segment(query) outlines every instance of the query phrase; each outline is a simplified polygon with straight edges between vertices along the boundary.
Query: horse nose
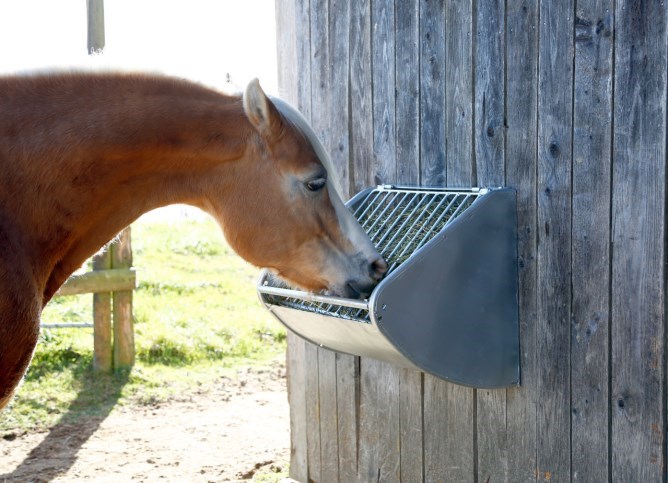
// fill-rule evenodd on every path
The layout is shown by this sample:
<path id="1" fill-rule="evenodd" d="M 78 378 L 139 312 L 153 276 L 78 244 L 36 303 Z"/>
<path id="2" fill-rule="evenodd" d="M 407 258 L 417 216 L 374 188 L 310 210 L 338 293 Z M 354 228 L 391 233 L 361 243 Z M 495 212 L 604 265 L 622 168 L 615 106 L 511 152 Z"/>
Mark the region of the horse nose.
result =
<path id="1" fill-rule="evenodd" d="M 376 281 L 381 280 L 388 270 L 388 266 L 385 260 L 381 258 L 377 258 L 369 264 L 369 273 L 372 279 Z"/>

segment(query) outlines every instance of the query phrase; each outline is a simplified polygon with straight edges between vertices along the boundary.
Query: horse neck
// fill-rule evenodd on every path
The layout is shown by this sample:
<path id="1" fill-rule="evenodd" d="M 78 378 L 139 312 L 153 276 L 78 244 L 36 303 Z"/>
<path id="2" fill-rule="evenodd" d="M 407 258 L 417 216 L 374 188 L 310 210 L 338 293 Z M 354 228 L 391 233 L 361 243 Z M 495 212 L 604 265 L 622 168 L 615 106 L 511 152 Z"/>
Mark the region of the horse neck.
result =
<path id="1" fill-rule="evenodd" d="M 23 132 L 23 138 L 36 140 L 32 145 L 23 146 L 22 157 L 14 161 L 26 165 L 24 172 L 37 173 L 36 179 L 24 179 L 24 189 L 13 190 L 22 195 L 18 219 L 23 221 L 24 235 L 38 266 L 33 269 L 39 284 L 44 284 L 44 304 L 73 271 L 117 233 L 143 213 L 157 207 L 175 203 L 187 203 L 202 207 L 207 176 L 215 168 L 220 175 L 220 166 L 247 156 L 246 140 L 250 137 L 250 126 L 245 117 L 239 100 L 184 83 L 137 79 L 109 78 L 94 86 L 85 76 L 53 101 L 47 95 L 37 107 L 33 126 L 39 126 L 41 136 Z"/>

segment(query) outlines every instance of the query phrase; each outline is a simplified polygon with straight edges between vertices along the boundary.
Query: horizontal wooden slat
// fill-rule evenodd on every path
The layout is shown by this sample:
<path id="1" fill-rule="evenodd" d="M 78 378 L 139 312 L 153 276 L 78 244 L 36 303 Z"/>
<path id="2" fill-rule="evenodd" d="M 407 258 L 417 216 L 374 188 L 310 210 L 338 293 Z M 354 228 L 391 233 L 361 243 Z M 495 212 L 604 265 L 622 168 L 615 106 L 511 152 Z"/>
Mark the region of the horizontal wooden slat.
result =
<path id="1" fill-rule="evenodd" d="M 133 290 L 136 288 L 136 273 L 134 269 L 130 268 L 124 268 L 122 269 L 112 269 L 88 272 L 83 274 L 71 276 L 55 295 L 59 296 L 92 293 L 111 292 Z"/>

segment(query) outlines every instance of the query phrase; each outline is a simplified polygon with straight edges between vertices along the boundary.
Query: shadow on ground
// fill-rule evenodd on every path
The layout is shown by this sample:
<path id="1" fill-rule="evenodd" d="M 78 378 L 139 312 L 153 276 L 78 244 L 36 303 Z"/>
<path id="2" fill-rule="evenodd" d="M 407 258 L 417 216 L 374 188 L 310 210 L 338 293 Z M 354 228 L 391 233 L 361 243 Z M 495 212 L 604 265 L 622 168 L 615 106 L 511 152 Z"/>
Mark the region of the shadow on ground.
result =
<path id="1" fill-rule="evenodd" d="M 95 384 L 84 384 L 83 388 L 69 406 L 66 412 L 55 426 L 50 429 L 47 436 L 34 448 L 30 452 L 22 462 L 10 473 L 0 475 L 0 482 L 49 482 L 59 475 L 67 472 L 76 461 L 77 454 L 81 448 L 98 429 L 100 425 L 108 416 L 120 398 L 122 390 L 129 378 L 129 371 L 124 371 L 110 375 L 99 375 Z M 100 400 L 91 411 L 91 400 Z M 100 389 L 102 384 L 104 396 L 101 398 Z M 90 381 L 90 374 L 85 378 Z"/>

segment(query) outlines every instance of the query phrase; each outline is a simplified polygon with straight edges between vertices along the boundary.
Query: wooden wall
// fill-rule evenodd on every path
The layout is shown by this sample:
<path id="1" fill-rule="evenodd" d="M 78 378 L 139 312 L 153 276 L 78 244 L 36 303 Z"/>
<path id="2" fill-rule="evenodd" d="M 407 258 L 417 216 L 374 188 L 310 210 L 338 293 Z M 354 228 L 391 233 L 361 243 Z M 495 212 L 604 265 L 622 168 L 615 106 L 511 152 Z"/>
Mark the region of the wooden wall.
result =
<path id="1" fill-rule="evenodd" d="M 668 2 L 617 0 L 510 1 L 492 0 L 276 0 L 281 93 L 308 117 L 332 155 L 349 194 L 377 182 L 448 186 L 511 186 L 518 192 L 522 386 L 505 390 L 473 390 L 376 361 L 328 352 L 290 336 L 288 360 L 292 429 L 291 476 L 300 481 L 332 482 L 375 481 L 503 481 L 666 482 L 666 218 L 667 34 Z"/>

